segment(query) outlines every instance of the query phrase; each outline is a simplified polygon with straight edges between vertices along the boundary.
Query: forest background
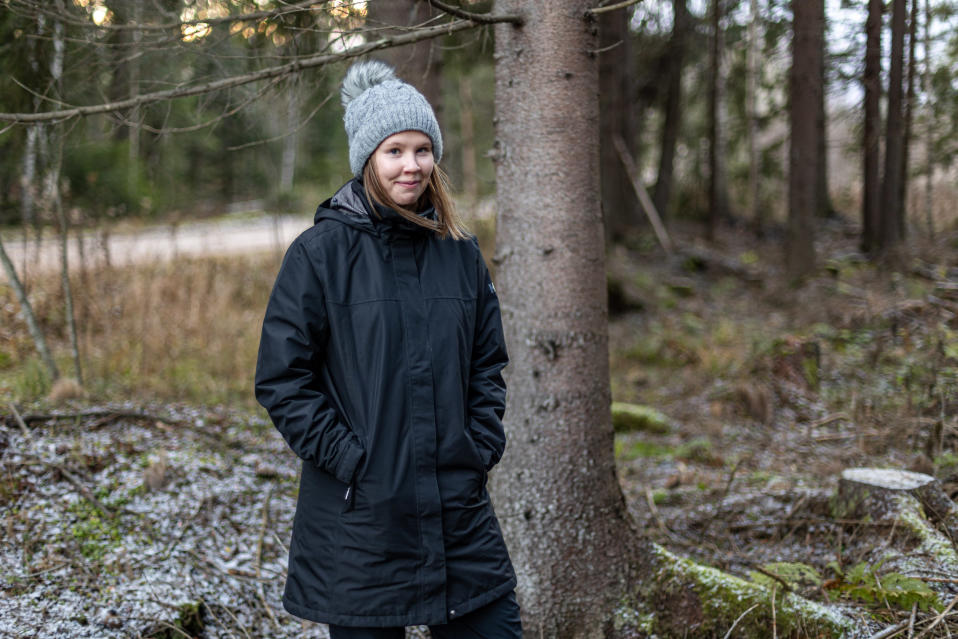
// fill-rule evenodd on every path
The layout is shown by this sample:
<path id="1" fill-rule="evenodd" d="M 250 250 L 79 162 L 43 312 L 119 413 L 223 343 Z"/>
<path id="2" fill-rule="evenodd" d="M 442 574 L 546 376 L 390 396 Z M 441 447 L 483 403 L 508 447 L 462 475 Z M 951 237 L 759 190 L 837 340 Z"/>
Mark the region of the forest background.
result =
<path id="1" fill-rule="evenodd" d="M 351 56 L 376 49 L 436 104 L 458 202 L 506 296 L 522 294 L 518 278 L 546 291 L 582 288 L 567 269 L 539 277 L 535 266 L 508 271 L 517 238 L 541 240 L 541 255 L 577 250 L 567 231 L 544 224 L 538 237 L 515 220 L 529 206 L 510 194 L 509 154 L 522 154 L 505 123 L 524 106 L 508 103 L 504 35 L 574 13 L 586 40 L 565 43 L 593 66 L 595 109 L 580 97 L 528 109 L 556 127 L 585 132 L 529 156 L 537 163 L 596 175 L 595 189 L 552 215 L 605 221 L 603 285 L 585 288 L 603 329 L 541 327 L 515 309 L 512 455 L 492 481 L 508 538 L 553 540 L 561 529 L 603 530 L 583 559 L 610 582 L 557 579 L 569 542 L 519 543 L 520 595 L 530 624 L 546 636 L 609 636 L 722 636 L 733 628 L 793 636 L 869 636 L 883 628 L 934 633 L 954 628 L 956 513 L 930 517 L 951 546 L 942 559 L 914 529 L 895 541 L 900 516 L 831 508 L 840 472 L 853 464 L 922 471 L 952 497 L 958 488 L 958 175 L 958 4 L 950 0 L 579 2 L 385 2 L 245 0 L 4 0 L 0 11 L 0 235 L 7 278 L 0 289 L 0 450 L 3 456 L 4 608 L 20 634 L 36 631 L 51 618 L 72 633 L 138 632 L 146 635 L 273 636 L 323 633 L 282 619 L 278 599 L 297 471 L 250 393 L 259 324 L 288 233 L 309 224 L 314 206 L 350 177 L 337 88 Z M 537 425 L 569 422 L 569 441 L 595 436 L 619 472 L 611 486 L 593 478 L 552 502 L 540 485 L 522 499 L 522 468 L 538 468 L 528 418 Z M 523 388 L 523 342 L 537 354 L 532 371 L 566 365 L 583 370 L 604 408 L 576 408 L 581 396 Z M 723 570 L 719 580 L 739 601 L 726 608 L 671 551 Z M 146 545 L 172 533 L 178 541 L 146 559 L 133 559 L 131 529 L 146 526 Z M 599 492 L 611 503 L 582 518 L 552 505 Z M 654 558 L 661 589 L 636 588 L 637 557 Z M 544 180 L 521 189 L 534 208 L 550 200 Z M 574 450 L 561 440 L 546 447 L 544 465 Z M 260 243 L 212 242 L 251 229 Z M 73 497 L 55 505 L 43 487 L 53 484 Z M 933 556 L 932 568 L 907 563 L 917 555 Z M 530 74 L 555 72 L 529 63 Z M 170 496 L 186 485 L 196 494 Z"/>

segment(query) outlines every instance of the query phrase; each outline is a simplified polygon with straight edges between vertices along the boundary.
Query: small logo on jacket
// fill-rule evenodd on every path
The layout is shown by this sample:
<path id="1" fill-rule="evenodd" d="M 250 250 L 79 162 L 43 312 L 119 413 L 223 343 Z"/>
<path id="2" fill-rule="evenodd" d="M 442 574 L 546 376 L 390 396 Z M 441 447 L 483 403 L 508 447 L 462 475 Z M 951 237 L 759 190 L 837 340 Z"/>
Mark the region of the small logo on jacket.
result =
<path id="1" fill-rule="evenodd" d="M 496 290 L 492 282 L 490 281 L 488 285 L 488 287 L 491 293 L 494 295 L 496 294 Z"/>

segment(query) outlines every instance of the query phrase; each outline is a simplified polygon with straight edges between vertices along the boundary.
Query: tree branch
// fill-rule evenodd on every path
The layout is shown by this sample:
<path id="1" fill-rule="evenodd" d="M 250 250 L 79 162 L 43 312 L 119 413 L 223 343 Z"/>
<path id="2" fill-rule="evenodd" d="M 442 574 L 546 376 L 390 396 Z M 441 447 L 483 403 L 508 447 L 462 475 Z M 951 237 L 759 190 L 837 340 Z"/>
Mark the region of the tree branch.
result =
<path id="1" fill-rule="evenodd" d="M 172 89 L 144 94 L 131 98 L 95 105 L 81 106 L 35 113 L 0 113 L 0 121 L 20 123 L 55 122 L 79 117 L 125 110 L 168 100 L 205 94 L 237 87 L 263 80 L 289 75 L 328 64 L 357 57 L 370 52 L 404 45 L 478 27 L 481 23 L 464 19 L 440 25 L 416 29 L 402 35 L 388 36 L 350 48 L 340 53 L 309 56 L 294 60 L 286 64 L 270 67 L 253 72 L 192 86 L 183 86 Z"/>
<path id="2" fill-rule="evenodd" d="M 616 4 L 605 6 L 599 6 L 586 11 L 586 16 L 591 17 L 603 13 L 609 12 L 627 7 L 641 2 L 643 0 L 625 0 Z"/>
<path id="3" fill-rule="evenodd" d="M 522 16 L 514 15 L 500 15 L 480 14 L 469 12 L 457 7 L 448 4 L 439 0 L 426 0 L 430 5 L 452 16 L 480 24 L 510 23 L 518 26 L 522 26 L 526 20 Z"/>
<path id="4" fill-rule="evenodd" d="M 39 3 L 20 0 L 13 3 L 31 11 L 36 12 L 60 19 L 71 25 L 106 31 L 161 31 L 178 30 L 185 26 L 193 26 L 201 24 L 210 25 L 269 19 L 310 10 L 321 5 L 328 4 L 330 0 L 309 0 L 284 6 L 280 9 L 219 17 L 199 18 L 190 20 L 155 24 L 144 23 L 106 24 L 97 25 L 90 20 L 85 20 L 78 17 L 65 18 L 63 14 L 54 10 L 45 8 Z"/>

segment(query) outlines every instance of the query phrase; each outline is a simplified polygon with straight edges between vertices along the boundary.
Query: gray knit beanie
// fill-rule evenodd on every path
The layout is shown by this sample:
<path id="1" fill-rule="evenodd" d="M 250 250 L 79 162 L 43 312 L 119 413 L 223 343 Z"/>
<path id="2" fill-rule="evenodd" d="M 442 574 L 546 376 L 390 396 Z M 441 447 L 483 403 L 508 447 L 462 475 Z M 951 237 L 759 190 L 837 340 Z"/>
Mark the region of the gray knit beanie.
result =
<path id="1" fill-rule="evenodd" d="M 348 138 L 350 167 L 355 177 L 360 177 L 367 160 L 382 141 L 390 135 L 407 130 L 415 130 L 426 134 L 432 141 L 434 159 L 437 164 L 442 158 L 442 139 L 438 123 L 430 105 L 423 95 L 412 86 L 399 79 L 392 68 L 385 63 L 374 60 L 356 63 L 350 67 L 343 81 L 341 92 L 341 100 L 345 110 L 344 121 Z"/>

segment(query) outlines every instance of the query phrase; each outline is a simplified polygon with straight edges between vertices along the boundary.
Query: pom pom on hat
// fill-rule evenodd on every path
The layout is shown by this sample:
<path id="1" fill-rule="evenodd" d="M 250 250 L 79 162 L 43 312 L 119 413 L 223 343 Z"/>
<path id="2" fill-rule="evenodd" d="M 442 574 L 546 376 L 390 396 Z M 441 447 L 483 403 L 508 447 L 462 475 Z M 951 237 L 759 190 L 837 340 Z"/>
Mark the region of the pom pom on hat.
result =
<path id="1" fill-rule="evenodd" d="M 442 155 L 442 136 L 432 108 L 420 92 L 397 77 L 392 67 L 382 62 L 373 60 L 357 63 L 351 66 L 344 79 L 341 90 L 341 100 L 345 110 L 344 121 L 349 143 L 350 168 L 356 177 L 361 176 L 366 161 L 384 139 L 395 133 L 410 130 L 420 131 L 428 136 L 432 143 L 435 162 L 439 162 Z"/>

